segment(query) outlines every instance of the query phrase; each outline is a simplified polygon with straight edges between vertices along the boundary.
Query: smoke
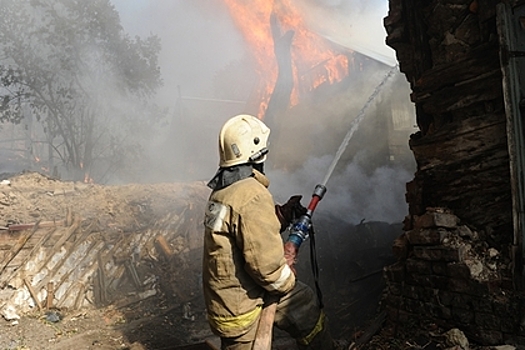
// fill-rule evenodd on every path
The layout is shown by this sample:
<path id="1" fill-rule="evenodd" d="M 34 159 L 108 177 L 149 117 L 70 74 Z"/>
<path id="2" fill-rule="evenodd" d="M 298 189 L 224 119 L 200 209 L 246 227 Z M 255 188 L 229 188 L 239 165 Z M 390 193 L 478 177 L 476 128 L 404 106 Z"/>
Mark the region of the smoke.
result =
<path id="1" fill-rule="evenodd" d="M 294 0 L 297 7 L 301 9 L 303 15 L 311 30 L 340 45 L 364 54 L 391 66 L 396 64 L 395 52 L 385 44 L 386 32 L 383 26 L 383 18 L 387 15 L 388 5 L 388 0 Z"/>
<path id="2" fill-rule="evenodd" d="M 161 181 L 186 180 L 208 180 L 218 165 L 217 137 L 220 126 L 231 115 L 244 112 L 242 103 L 228 108 L 199 104 L 193 100 L 184 100 L 184 109 L 177 105 L 179 91 L 182 96 L 210 99 L 238 100 L 240 95 L 228 96 L 230 89 L 245 92 L 257 82 L 247 81 L 246 66 L 247 48 L 221 0 L 197 0 L 193 1 L 175 0 L 112 0 L 121 15 L 124 29 L 133 35 L 147 36 L 153 33 L 161 38 L 162 48 L 159 61 L 165 85 L 159 96 L 160 103 L 170 108 L 172 115 L 176 114 L 178 109 L 183 110 L 182 122 L 169 119 L 151 147 L 153 156 L 162 161 L 151 166 L 148 178 Z M 351 223 L 359 223 L 362 219 L 392 222 L 400 222 L 406 214 L 405 183 L 412 178 L 412 168 L 385 162 L 373 168 L 366 162 L 372 155 L 372 145 L 363 144 L 351 159 L 342 159 L 337 170 L 327 183 L 328 192 L 317 210 L 340 217 Z M 387 13 L 388 0 L 293 0 L 312 30 L 339 45 L 361 53 L 387 65 L 395 65 L 394 51 L 386 46 L 383 19 Z M 331 104 L 331 111 L 315 111 L 315 130 L 324 134 L 316 135 L 328 154 L 301 154 L 296 155 L 302 164 L 291 170 L 267 169 L 271 184 L 270 189 L 278 202 L 285 202 L 290 195 L 302 193 L 305 206 L 316 184 L 322 180 L 337 148 L 340 134 L 346 132 L 348 117 L 356 113 L 347 104 L 354 103 L 357 111 L 367 97 L 360 98 L 360 93 L 374 88 L 375 79 L 354 77 L 353 83 L 359 85 L 351 99 L 345 99 L 344 106 Z M 302 127 L 307 128 L 314 123 L 309 112 Z M 172 143 L 168 146 L 162 144 L 167 138 Z M 297 135 L 291 135 L 288 139 L 295 140 Z M 322 121 L 323 115 L 330 119 Z M 376 140 L 367 140 L 372 144 Z"/>
<path id="3" fill-rule="evenodd" d="M 370 221 L 382 221 L 390 223 L 396 223 L 402 221 L 407 212 L 407 205 L 404 200 L 405 184 L 412 178 L 412 174 L 405 168 L 386 165 L 379 167 L 368 173 L 362 163 L 367 161 L 368 156 L 365 150 L 356 155 L 351 163 L 345 165 L 330 178 L 326 186 L 328 191 L 316 210 L 356 225 L 363 220 Z M 277 202 L 283 204 L 291 195 L 298 194 L 303 195 L 302 204 L 306 206 L 315 187 L 323 178 L 333 158 L 330 154 L 319 158 L 310 158 L 302 167 L 291 174 L 281 170 L 274 170 L 267 172 L 271 182 L 271 190 Z"/>
<path id="4" fill-rule="evenodd" d="M 154 34 L 161 38 L 162 50 L 159 59 L 165 86 L 159 95 L 159 100 L 172 108 L 177 96 L 179 87 L 183 96 L 212 97 L 212 81 L 215 74 L 229 63 L 242 57 L 246 51 L 240 34 L 234 26 L 225 6 L 218 0 L 131 0 L 111 0 L 120 13 L 123 26 L 126 31 L 133 35 L 138 35 L 142 37 Z"/>

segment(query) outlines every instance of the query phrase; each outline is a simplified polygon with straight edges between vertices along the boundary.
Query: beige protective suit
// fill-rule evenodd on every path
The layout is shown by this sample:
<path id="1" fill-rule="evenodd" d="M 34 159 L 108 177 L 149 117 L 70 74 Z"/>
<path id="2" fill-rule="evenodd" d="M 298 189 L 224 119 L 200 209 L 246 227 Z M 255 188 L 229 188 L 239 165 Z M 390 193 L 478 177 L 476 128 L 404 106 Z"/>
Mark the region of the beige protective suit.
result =
<path id="1" fill-rule="evenodd" d="M 297 281 L 294 274 L 284 259 L 282 238 L 279 233 L 280 224 L 275 214 L 274 200 L 268 190 L 269 180 L 261 173 L 254 170 L 254 176 L 240 180 L 211 194 L 206 210 L 204 223 L 205 227 L 203 262 L 203 287 L 209 322 L 212 331 L 222 338 L 222 349 L 250 349 L 255 338 L 255 334 L 265 294 L 270 293 L 280 296 L 275 320 L 275 324 L 295 338 L 301 349 L 332 349 L 331 339 L 325 325 L 325 315 L 318 307 L 316 297 L 311 288 Z"/>

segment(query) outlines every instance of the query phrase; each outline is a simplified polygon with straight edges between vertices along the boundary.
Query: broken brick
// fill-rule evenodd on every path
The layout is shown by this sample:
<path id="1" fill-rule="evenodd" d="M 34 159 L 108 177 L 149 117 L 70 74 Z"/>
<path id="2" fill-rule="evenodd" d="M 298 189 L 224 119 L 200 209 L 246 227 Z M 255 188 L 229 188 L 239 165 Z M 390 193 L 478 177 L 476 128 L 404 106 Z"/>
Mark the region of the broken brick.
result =
<path id="1" fill-rule="evenodd" d="M 450 233 L 443 229 L 421 229 L 419 230 L 413 230 L 406 232 L 407 240 L 413 245 L 438 245 L 443 243 L 444 238 Z"/>
<path id="2" fill-rule="evenodd" d="M 427 228 L 435 228 L 439 227 L 444 228 L 455 228 L 459 221 L 458 217 L 452 214 L 447 213 L 435 212 L 428 212 L 420 216 L 415 216 L 414 221 L 414 229 Z"/>

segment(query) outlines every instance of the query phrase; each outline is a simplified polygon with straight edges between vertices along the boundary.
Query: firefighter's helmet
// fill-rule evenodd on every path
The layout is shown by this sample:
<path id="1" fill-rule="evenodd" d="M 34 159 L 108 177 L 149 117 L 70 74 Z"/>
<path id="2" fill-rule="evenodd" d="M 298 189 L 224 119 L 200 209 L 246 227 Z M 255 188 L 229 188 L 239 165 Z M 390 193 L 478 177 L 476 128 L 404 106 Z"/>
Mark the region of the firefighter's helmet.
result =
<path id="1" fill-rule="evenodd" d="M 229 167 L 240 164 L 247 163 L 261 163 L 265 161 L 268 150 L 267 146 L 270 130 L 262 121 L 251 115 L 242 114 L 231 118 L 222 126 L 219 136 L 219 143 L 220 167 Z"/>

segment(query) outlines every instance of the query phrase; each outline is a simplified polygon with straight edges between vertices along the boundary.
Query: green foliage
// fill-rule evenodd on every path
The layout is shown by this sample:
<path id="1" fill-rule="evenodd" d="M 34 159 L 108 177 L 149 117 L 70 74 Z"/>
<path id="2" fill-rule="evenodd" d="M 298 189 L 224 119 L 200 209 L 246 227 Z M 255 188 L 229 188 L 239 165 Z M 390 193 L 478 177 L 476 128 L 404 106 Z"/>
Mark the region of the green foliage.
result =
<path id="1" fill-rule="evenodd" d="M 133 39 L 123 31 L 118 13 L 108 0 L 0 0 L 0 87 L 0 122 L 20 123 L 28 109 L 42 125 L 48 139 L 64 166 L 85 172 L 93 172 L 98 163 L 115 165 L 115 158 L 121 163 L 128 157 L 139 153 L 141 137 L 147 137 L 147 131 L 163 114 L 151 101 L 162 82 L 157 57 L 161 47 L 159 37 L 153 36 L 143 39 L 137 37 Z"/>

